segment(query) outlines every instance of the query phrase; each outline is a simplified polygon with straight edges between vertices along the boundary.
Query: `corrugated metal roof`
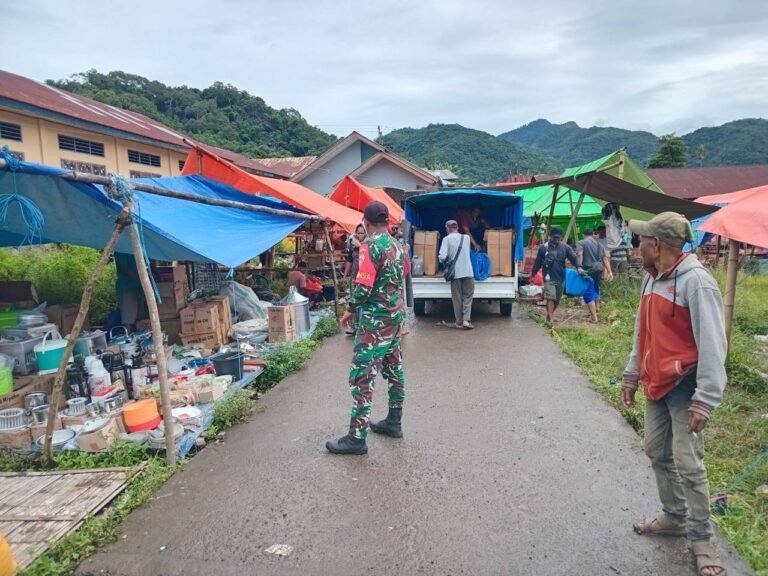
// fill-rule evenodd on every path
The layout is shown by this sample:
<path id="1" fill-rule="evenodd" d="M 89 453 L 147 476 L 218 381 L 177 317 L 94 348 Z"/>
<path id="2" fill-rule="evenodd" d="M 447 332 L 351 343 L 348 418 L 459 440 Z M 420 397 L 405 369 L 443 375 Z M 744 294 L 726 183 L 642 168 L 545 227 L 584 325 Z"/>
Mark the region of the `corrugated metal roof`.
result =
<path id="1" fill-rule="evenodd" d="M 287 178 L 290 178 L 314 162 L 318 156 L 304 156 L 302 157 L 265 158 L 261 158 L 257 160 L 260 164 L 269 167 L 270 170 Z"/>
<path id="2" fill-rule="evenodd" d="M 0 98 L 16 102 L 28 109 L 29 106 L 52 113 L 66 116 L 84 122 L 106 127 L 153 140 L 184 147 L 183 135 L 158 122 L 138 113 L 124 110 L 80 95 L 73 94 L 9 72 L 0 70 Z"/>
<path id="3" fill-rule="evenodd" d="M 270 177 L 278 177 L 288 179 L 288 175 L 267 164 L 261 159 L 253 159 L 231 151 L 221 148 L 204 144 L 200 144 L 201 147 L 211 151 L 216 155 L 248 171 L 253 172 Z"/>
<path id="4" fill-rule="evenodd" d="M 755 165 L 687 168 L 667 168 L 647 169 L 645 173 L 667 194 L 678 198 L 691 199 L 718 194 L 724 194 L 768 184 L 768 164 L 759 164 Z"/>

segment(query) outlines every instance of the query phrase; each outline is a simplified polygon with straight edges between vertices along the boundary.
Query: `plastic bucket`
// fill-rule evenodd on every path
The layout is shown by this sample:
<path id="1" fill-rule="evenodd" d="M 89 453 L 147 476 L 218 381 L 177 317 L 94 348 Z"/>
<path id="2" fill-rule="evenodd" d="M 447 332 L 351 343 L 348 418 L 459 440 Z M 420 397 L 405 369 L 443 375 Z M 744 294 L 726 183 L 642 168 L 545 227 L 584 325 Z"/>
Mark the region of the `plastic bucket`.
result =
<path id="1" fill-rule="evenodd" d="M 39 372 L 50 371 L 57 371 L 59 366 L 68 342 L 66 339 L 56 339 L 50 340 L 47 335 L 43 342 L 34 346 L 34 351 L 38 365 Z"/>
<path id="2" fill-rule="evenodd" d="M 13 383 L 12 368 L 5 366 L 0 366 L 0 396 L 11 394 L 13 391 Z"/>
<path id="3" fill-rule="evenodd" d="M 208 358 L 213 362 L 217 376 L 227 375 L 231 375 L 234 381 L 242 379 L 243 373 L 244 355 L 238 351 L 217 354 Z"/>

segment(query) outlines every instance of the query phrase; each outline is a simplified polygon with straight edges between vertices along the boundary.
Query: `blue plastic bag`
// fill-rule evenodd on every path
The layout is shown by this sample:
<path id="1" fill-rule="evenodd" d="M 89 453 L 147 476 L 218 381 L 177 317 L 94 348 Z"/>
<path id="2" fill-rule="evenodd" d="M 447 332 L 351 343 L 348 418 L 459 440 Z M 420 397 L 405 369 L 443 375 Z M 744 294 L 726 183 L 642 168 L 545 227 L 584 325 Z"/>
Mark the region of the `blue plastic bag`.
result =
<path id="1" fill-rule="evenodd" d="M 490 276 L 491 266 L 491 260 L 487 253 L 483 252 L 470 251 L 470 258 L 473 270 L 474 278 L 475 280 L 480 281 L 486 280 Z"/>
<path id="2" fill-rule="evenodd" d="M 583 296 L 589 289 L 592 282 L 591 278 L 585 278 L 574 269 L 572 268 L 566 268 L 565 273 L 565 282 L 564 293 L 570 296 Z"/>

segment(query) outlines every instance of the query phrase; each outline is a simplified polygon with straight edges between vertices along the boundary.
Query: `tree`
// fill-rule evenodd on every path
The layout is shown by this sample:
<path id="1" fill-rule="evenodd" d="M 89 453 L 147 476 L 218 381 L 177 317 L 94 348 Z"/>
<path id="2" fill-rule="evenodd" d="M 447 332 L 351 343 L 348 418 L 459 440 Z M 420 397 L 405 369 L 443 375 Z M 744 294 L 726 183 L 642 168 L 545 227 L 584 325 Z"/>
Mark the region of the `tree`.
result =
<path id="1" fill-rule="evenodd" d="M 648 166 L 650 168 L 670 168 L 685 167 L 687 158 L 687 150 L 683 139 L 673 133 L 662 136 L 659 140 L 659 144 L 657 152 L 651 159 Z"/>
<path id="2" fill-rule="evenodd" d="M 703 167 L 703 163 L 707 155 L 707 150 L 705 145 L 700 143 L 696 150 L 696 158 L 698 159 L 700 168 L 702 165 Z"/>

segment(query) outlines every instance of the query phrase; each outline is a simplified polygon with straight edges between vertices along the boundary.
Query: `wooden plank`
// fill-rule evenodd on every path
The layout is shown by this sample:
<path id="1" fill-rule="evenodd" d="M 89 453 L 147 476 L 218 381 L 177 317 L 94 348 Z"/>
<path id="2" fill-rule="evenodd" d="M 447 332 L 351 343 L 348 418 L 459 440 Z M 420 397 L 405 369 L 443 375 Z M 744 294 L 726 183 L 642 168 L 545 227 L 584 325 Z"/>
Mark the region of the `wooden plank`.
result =
<path id="1" fill-rule="evenodd" d="M 8 472 L 0 473 L 0 478 L 30 477 L 49 476 L 62 476 L 82 474 L 99 474 L 107 472 L 130 472 L 136 470 L 136 468 L 128 467 L 113 467 L 109 468 L 82 469 L 58 471 L 36 471 L 14 472 Z M 146 466 L 146 462 L 137 468 L 142 469 Z"/>
<path id="2" fill-rule="evenodd" d="M 46 488 L 57 481 L 56 477 L 46 477 L 48 478 L 33 479 L 27 482 L 20 482 L 18 487 L 13 491 L 13 500 L 0 502 L 0 519 L 8 510 L 8 505 L 12 508 L 27 500 L 32 498 L 42 490 Z"/>

